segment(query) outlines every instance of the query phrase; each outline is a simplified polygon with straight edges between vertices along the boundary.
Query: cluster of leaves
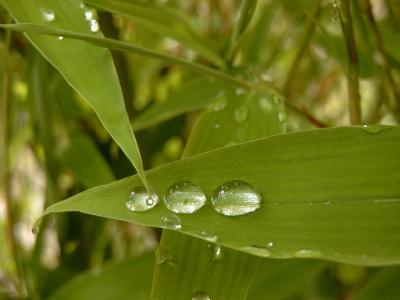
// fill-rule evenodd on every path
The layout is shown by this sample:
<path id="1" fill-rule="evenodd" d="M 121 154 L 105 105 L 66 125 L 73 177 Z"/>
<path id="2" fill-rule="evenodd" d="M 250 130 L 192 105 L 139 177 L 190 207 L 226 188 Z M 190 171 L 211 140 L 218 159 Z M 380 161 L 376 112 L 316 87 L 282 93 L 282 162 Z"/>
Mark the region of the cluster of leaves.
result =
<path id="1" fill-rule="evenodd" d="M 0 228 L 5 234 L 0 236 L 0 295 L 13 298 L 88 299 L 267 299 L 399 299 L 400 225 L 400 131 L 400 93 L 398 88 L 400 64 L 399 32 L 400 4 L 395 1 L 249 0 L 233 1 L 23 0 L 0 0 L 0 115 L 1 187 Z M 251 183 L 263 197 L 261 208 L 254 213 L 237 217 L 226 217 L 213 210 L 210 203 L 193 215 L 174 215 L 162 203 L 147 212 L 130 212 L 124 204 L 132 187 L 143 185 L 161 197 L 171 184 L 183 180 L 199 184 L 209 199 L 217 185 L 230 180 L 241 180 Z M 179 218 L 180 226 L 174 231 L 162 220 L 169 216 Z M 42 215 L 40 229 L 31 234 L 32 223 Z"/>

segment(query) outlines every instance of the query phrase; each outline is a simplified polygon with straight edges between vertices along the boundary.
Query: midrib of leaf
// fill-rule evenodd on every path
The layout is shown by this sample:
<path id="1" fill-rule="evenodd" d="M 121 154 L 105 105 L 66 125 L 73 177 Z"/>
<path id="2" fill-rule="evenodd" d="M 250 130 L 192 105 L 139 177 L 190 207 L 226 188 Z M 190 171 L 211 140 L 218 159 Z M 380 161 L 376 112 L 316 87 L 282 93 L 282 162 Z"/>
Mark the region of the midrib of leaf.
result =
<path id="1" fill-rule="evenodd" d="M 36 48 L 64 77 L 69 84 L 86 100 L 96 113 L 102 123 L 135 167 L 144 185 L 148 187 L 138 146 L 125 109 L 123 97 L 111 56 L 109 52 L 77 41 L 65 39 L 61 41 L 53 37 L 34 34 L 27 32 L 27 37 Z M 102 33 L 92 33 L 83 11 L 78 0 L 55 1 L 51 0 L 0 0 L 0 4 L 4 6 L 18 23 L 25 22 L 37 23 L 39 27 L 44 27 L 51 32 L 54 26 L 77 32 L 82 35 L 102 39 Z M 48 26 L 43 18 L 43 10 L 50 10 L 55 14 L 55 18 Z M 21 26 L 16 23 L 16 27 Z"/>
<path id="2" fill-rule="evenodd" d="M 250 285 L 254 277 L 260 262 L 260 258 L 221 246 L 222 259 L 216 260 L 210 259 L 210 249 L 218 245 L 164 229 L 159 250 L 168 258 L 160 263 L 156 264 L 152 295 L 153 299 L 189 299 L 195 292 L 203 291 L 213 299 L 245 299 Z M 279 120 L 279 113 L 285 113 L 282 100 L 278 105 L 274 101 L 275 94 L 268 90 L 247 93 L 237 96 L 233 90 L 221 91 L 226 99 L 229 99 L 227 108 L 220 111 L 206 110 L 199 118 L 193 130 L 184 153 L 184 158 L 216 148 L 222 147 L 232 142 L 236 143 L 285 132 L 285 123 Z M 248 115 L 245 121 L 239 123 L 234 119 L 236 110 L 244 107 L 248 110 Z M 168 259 L 177 263 L 169 263 Z"/>

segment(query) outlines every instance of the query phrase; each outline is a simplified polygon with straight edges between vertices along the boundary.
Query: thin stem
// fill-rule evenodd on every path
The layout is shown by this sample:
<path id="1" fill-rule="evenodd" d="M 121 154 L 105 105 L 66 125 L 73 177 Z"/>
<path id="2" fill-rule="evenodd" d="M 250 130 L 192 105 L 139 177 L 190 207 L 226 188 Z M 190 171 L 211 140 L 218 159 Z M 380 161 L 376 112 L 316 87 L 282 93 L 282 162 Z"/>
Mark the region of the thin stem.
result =
<path id="1" fill-rule="evenodd" d="M 286 79 L 283 90 L 285 95 L 289 97 L 289 92 L 294 80 L 303 57 L 308 47 L 313 33 L 315 28 L 315 20 L 317 20 L 321 10 L 321 0 L 316 0 L 310 16 L 308 16 L 308 19 L 304 33 L 300 41 L 299 47 Z"/>
<path id="2" fill-rule="evenodd" d="M 9 137 L 9 87 L 10 83 L 9 60 L 10 57 L 8 51 L 10 45 L 11 37 L 10 31 L 6 31 L 6 44 L 4 61 L 6 61 L 5 71 L 1 83 L 1 93 L 0 98 L 2 106 L 1 109 L 1 118 L 2 122 L 1 127 L 2 132 L 1 136 L 2 138 L 1 142 L 3 154 L 2 155 L 2 172 L 1 176 L 2 180 L 2 187 L 5 204 L 7 220 L 7 242 L 10 253 L 13 257 L 14 263 L 17 270 L 18 280 L 18 288 L 21 294 L 25 294 L 25 282 L 22 268 L 19 256 L 19 251 L 16 237 L 14 231 L 14 223 L 15 225 L 13 206 L 11 192 L 11 182 L 10 177 L 11 173 L 10 168 Z"/>
<path id="3" fill-rule="evenodd" d="M 392 72 L 392 68 L 387 54 L 383 42 L 383 40 L 380 33 L 375 19 L 373 15 L 371 5 L 369 1 L 364 1 L 366 5 L 366 13 L 369 20 L 372 26 L 373 32 L 381 55 L 383 59 L 384 65 L 384 69 L 394 96 L 397 102 L 397 110 L 400 111 L 400 90 L 394 79 Z"/>
<path id="4" fill-rule="evenodd" d="M 342 28 L 343 33 L 346 41 L 346 45 L 348 58 L 348 62 L 347 83 L 348 88 L 349 104 L 350 120 L 351 124 L 361 124 L 361 113 L 360 102 L 359 85 L 358 62 L 358 55 L 355 41 L 351 15 L 350 0 L 341 0 L 339 10 L 340 14 L 340 21 Z"/>

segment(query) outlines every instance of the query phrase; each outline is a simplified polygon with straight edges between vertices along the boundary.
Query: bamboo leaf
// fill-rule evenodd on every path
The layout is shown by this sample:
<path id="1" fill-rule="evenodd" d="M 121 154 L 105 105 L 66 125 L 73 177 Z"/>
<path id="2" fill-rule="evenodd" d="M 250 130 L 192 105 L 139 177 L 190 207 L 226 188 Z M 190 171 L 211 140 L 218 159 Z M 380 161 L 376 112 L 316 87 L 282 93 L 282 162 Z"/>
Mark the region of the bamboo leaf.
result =
<path id="1" fill-rule="evenodd" d="M 169 96 L 167 100 L 159 104 L 154 105 L 134 119 L 132 123 L 134 130 L 139 130 L 144 129 L 162 122 L 181 114 L 202 108 L 208 105 L 217 98 L 221 90 L 226 86 L 222 81 L 211 80 L 203 78 L 199 78 L 185 85 L 176 92 Z"/>
<path id="2" fill-rule="evenodd" d="M 245 299 L 250 285 L 260 262 L 260 258 L 214 244 L 217 240 L 207 242 L 167 230 L 163 234 L 160 245 L 160 250 L 166 257 L 173 256 L 173 260 L 179 261 L 180 267 L 176 268 L 173 264 L 161 263 L 156 265 L 152 295 L 156 299 L 181 299 L 189 298 L 195 293 L 200 291 L 206 293 L 212 299 Z M 276 95 L 268 90 L 259 90 L 247 93 L 230 89 L 221 90 L 222 94 L 199 118 L 193 129 L 184 153 L 185 158 L 215 148 L 223 147 L 228 144 L 285 132 L 285 122 L 279 119 L 279 115 L 285 112 L 283 101 L 279 101 Z M 166 294 L 165 291 L 168 286 L 175 286 L 179 284 L 180 288 Z M 220 277 L 224 279 L 223 288 L 218 284 Z M 232 267 L 237 271 L 232 273 Z"/>
<path id="3" fill-rule="evenodd" d="M 378 126 L 366 128 L 358 127 L 321 129 L 270 137 L 212 151 L 175 162 L 147 172 L 155 192 L 161 197 L 172 183 L 183 180 L 189 180 L 200 185 L 208 198 L 217 186 L 226 181 L 237 179 L 249 182 L 260 192 L 264 200 L 261 208 L 254 213 L 237 217 L 228 217 L 218 214 L 209 204 L 194 214 L 180 216 L 181 232 L 205 239 L 201 234 L 202 230 L 218 235 L 221 245 L 263 257 L 283 258 L 298 257 L 312 257 L 362 265 L 384 265 L 400 263 L 400 172 L 400 128 L 393 126 Z M 133 213 L 126 208 L 124 203 L 131 188 L 141 184 L 137 175 L 110 184 L 91 189 L 49 207 L 44 214 L 71 211 L 77 211 L 109 218 L 124 220 L 149 226 L 166 228 L 160 217 L 172 215 L 162 204 L 147 212 Z M 268 249 L 268 242 L 273 242 L 274 248 Z"/>
<path id="4" fill-rule="evenodd" d="M 145 28 L 156 33 L 173 38 L 196 51 L 205 58 L 216 64 L 216 65 L 223 66 L 223 61 L 215 52 L 208 48 L 206 43 L 194 32 L 186 18 L 178 12 L 167 6 L 154 3 L 142 3 L 138 1 L 102 0 L 86 0 L 84 1 L 100 9 L 108 11 L 132 19 Z"/>
<path id="5" fill-rule="evenodd" d="M 27 37 L 39 51 L 64 77 L 69 83 L 90 105 L 94 110 L 105 127 L 133 164 L 145 185 L 147 184 L 144 174 L 140 153 L 124 105 L 123 97 L 116 72 L 113 64 L 111 55 L 108 51 L 74 40 L 62 40 L 52 37 L 28 33 Z M 6 8 L 18 23 L 29 22 L 50 25 L 44 26 L 50 29 L 54 26 L 68 30 L 76 31 L 88 36 L 101 37 L 100 33 L 91 32 L 90 25 L 85 18 L 85 12 L 78 0 L 55 1 L 49 0 L 0 0 L 1 4 Z"/>
<path id="6" fill-rule="evenodd" d="M 145 300 L 149 299 L 152 276 L 152 267 L 154 264 L 154 257 L 151 255 L 146 255 L 139 258 L 135 257 L 130 258 L 119 261 L 108 262 L 103 266 L 80 274 L 74 277 L 59 288 L 48 298 L 51 300 L 61 300 L 66 299 L 88 300 L 100 298 L 104 300 L 123 299 L 141 299 Z"/>

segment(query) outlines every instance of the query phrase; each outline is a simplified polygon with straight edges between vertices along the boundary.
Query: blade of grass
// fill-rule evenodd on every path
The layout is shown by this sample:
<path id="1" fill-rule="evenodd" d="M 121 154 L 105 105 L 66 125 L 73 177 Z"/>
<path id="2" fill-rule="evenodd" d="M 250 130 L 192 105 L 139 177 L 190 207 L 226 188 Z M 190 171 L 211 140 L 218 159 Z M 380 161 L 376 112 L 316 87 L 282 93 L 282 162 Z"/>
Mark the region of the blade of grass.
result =
<path id="1" fill-rule="evenodd" d="M 202 231 L 212 232 L 219 237 L 221 245 L 260 256 L 278 258 L 301 257 L 312 257 L 362 265 L 386 265 L 400 262 L 400 173 L 400 128 L 395 126 L 378 126 L 365 128 L 356 127 L 321 129 L 275 136 L 219 149 L 174 162 L 147 172 L 155 192 L 161 197 L 172 183 L 183 180 L 188 180 L 198 184 L 209 198 L 217 186 L 224 182 L 237 179 L 249 182 L 260 192 L 264 199 L 261 208 L 254 213 L 239 217 L 226 217 L 217 213 L 209 204 L 194 214 L 181 216 L 181 232 L 203 239 Z M 109 218 L 128 221 L 149 226 L 166 228 L 160 217 L 172 215 L 162 204 L 144 213 L 131 213 L 124 204 L 131 188 L 141 183 L 136 175 L 116 182 L 89 190 L 49 207 L 44 214 L 71 211 L 77 211 Z M 266 247 L 271 241 L 275 245 L 271 250 Z"/>
<path id="2" fill-rule="evenodd" d="M 223 67 L 224 64 L 221 58 L 212 50 L 208 48 L 206 42 L 201 40 L 197 33 L 192 29 L 188 21 L 182 14 L 165 5 L 159 5 L 156 3 L 143 3 L 136 1 L 101 0 L 85 0 L 85 2 L 97 8 L 111 12 L 131 19 L 135 21 L 140 25 L 149 30 L 161 35 L 170 37 L 180 42 L 184 45 L 196 51 L 202 56 L 218 66 Z"/>
<path id="3" fill-rule="evenodd" d="M 158 299 L 186 299 L 198 291 L 204 292 L 212 299 L 245 299 L 250 285 L 258 268 L 260 259 L 251 255 L 213 244 L 219 240 L 207 242 L 177 233 L 166 229 L 163 233 L 160 245 L 160 251 L 167 257 L 172 256 L 172 261 L 179 261 L 179 268 L 168 262 L 168 260 L 156 265 L 152 296 Z M 285 109 L 282 101 L 275 103 L 278 98 L 271 90 L 261 90 L 237 95 L 234 90 L 225 90 L 213 105 L 200 116 L 192 132 L 184 152 L 184 158 L 216 148 L 222 147 L 227 144 L 254 139 L 285 132 L 286 124 L 279 119 L 279 114 L 285 114 Z M 179 289 L 173 289 L 165 293 L 166 288 L 179 285 Z M 212 256 L 216 250 L 221 259 L 216 259 Z M 238 113 L 244 114 L 236 121 Z M 222 277 L 224 284 L 219 285 Z M 223 107 L 225 102 L 227 107 Z"/>
<path id="4" fill-rule="evenodd" d="M 64 77 L 69 83 L 89 104 L 94 110 L 105 127 L 133 164 L 144 184 L 149 187 L 145 177 L 141 158 L 137 143 L 131 127 L 127 113 L 124 106 L 124 102 L 116 71 L 113 64 L 111 54 L 106 50 L 70 39 L 60 40 L 56 38 L 34 34 L 30 32 L 26 34 L 30 41 L 38 50 Z M 90 26 L 84 15 L 84 9 L 80 6 L 81 2 L 77 0 L 56 1 L 48 0 L 0 0 L 1 4 L 6 8 L 18 23 L 27 22 L 46 24 L 45 12 L 53 17 L 48 21 L 51 25 L 40 25 L 51 31 L 54 26 L 79 32 L 84 35 L 101 38 L 102 34 L 91 32 Z"/>

